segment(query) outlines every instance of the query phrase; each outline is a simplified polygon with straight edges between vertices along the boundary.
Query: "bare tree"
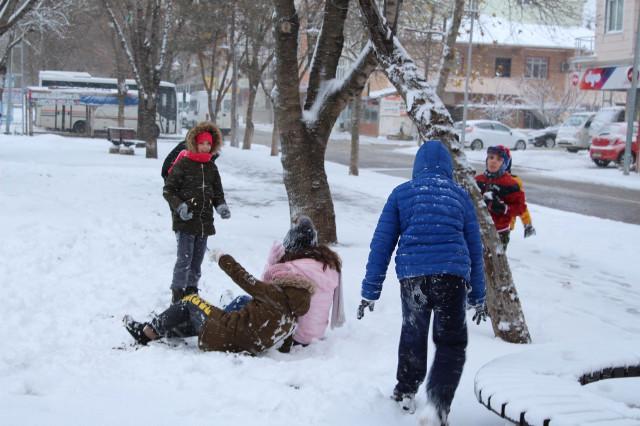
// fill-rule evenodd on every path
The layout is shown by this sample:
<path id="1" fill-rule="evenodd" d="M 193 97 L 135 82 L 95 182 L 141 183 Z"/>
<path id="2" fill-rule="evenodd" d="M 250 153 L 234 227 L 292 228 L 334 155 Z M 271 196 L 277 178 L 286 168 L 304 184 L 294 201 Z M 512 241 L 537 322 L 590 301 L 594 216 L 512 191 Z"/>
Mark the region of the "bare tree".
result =
<path id="1" fill-rule="evenodd" d="M 36 6 L 42 0 L 0 0 L 0 37 L 8 31 Z"/>
<path id="2" fill-rule="evenodd" d="M 301 25 L 294 0 L 273 0 L 275 7 L 276 71 L 277 93 L 277 118 L 282 150 L 281 160 L 284 168 L 284 181 L 288 196 L 291 216 L 301 213 L 310 216 L 318 228 L 320 240 L 324 243 L 337 242 L 334 207 L 324 165 L 324 157 L 328 140 L 333 126 L 338 116 L 352 97 L 360 93 L 376 64 L 372 46 L 367 45 L 353 66 L 343 78 L 336 78 L 336 71 L 343 48 L 344 40 L 343 31 L 350 0 L 333 0 L 325 3 L 321 29 L 313 52 L 306 97 L 302 103 L 300 96 L 300 78 L 290 70 L 298 69 L 298 38 Z"/>
<path id="3" fill-rule="evenodd" d="M 523 79 L 519 83 L 520 97 L 524 103 L 532 108 L 535 114 L 542 123 L 546 126 L 557 124 L 562 120 L 566 112 L 574 110 L 579 107 L 585 95 L 575 87 L 565 91 L 564 87 L 559 87 L 550 80 Z"/>
<path id="4" fill-rule="evenodd" d="M 121 45 L 125 53 L 137 84 L 139 102 L 138 107 L 138 137 L 146 141 L 146 158 L 157 158 L 157 137 L 160 130 L 156 124 L 157 104 L 161 77 L 167 65 L 167 47 L 173 23 L 173 0 L 140 0 L 136 1 L 126 0 L 111 1 L 107 0 L 102 0 L 120 38 Z"/>
<path id="5" fill-rule="evenodd" d="M 385 73 L 407 104 L 407 111 L 424 139 L 439 139 L 450 148 L 455 166 L 455 177 L 469 192 L 474 200 L 483 239 L 488 308 L 491 317 L 494 333 L 503 340 L 516 343 L 529 343 L 531 340 L 506 256 L 499 242 L 495 228 L 474 179 L 475 172 L 468 164 L 460 146 L 453 134 L 451 117 L 436 93 L 435 88 L 422 77 L 414 63 L 381 16 L 373 0 L 359 0 L 360 7 L 366 18 L 372 42 L 375 46 L 377 58 Z"/>
<path id="6" fill-rule="evenodd" d="M 270 4 L 253 0 L 245 0 L 242 4 L 242 11 L 240 25 L 244 40 L 244 60 L 240 64 L 242 70 L 249 80 L 249 91 L 245 119 L 245 130 L 242 149 L 250 149 L 254 132 L 253 112 L 256 96 L 263 73 L 273 59 L 273 49 L 269 39 L 269 31 L 272 27 L 272 8 Z"/>

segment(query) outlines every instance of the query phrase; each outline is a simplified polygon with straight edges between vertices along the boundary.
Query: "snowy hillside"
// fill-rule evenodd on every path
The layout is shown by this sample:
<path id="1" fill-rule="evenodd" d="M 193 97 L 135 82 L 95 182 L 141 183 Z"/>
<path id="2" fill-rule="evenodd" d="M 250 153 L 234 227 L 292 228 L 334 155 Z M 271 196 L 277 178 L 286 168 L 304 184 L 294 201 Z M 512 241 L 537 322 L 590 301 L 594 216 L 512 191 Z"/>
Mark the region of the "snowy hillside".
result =
<path id="1" fill-rule="evenodd" d="M 193 339 L 174 347 L 157 342 L 135 351 L 120 319 L 126 313 L 142 320 L 168 306 L 175 247 L 168 207 L 162 196 L 161 161 L 175 142 L 159 141 L 160 160 L 145 159 L 141 149 L 133 156 L 109 155 L 107 141 L 53 136 L 13 137 L 1 135 L 0 140 L 0 216 L 2 240 L 0 250 L 0 313 L 0 425 L 251 425 L 414 425 L 416 417 L 402 414 L 389 398 L 395 382 L 396 353 L 401 321 L 398 284 L 391 265 L 381 299 L 374 312 L 357 322 L 355 315 L 370 240 L 379 213 L 390 190 L 403 180 L 364 171 L 360 177 L 349 177 L 345 166 L 326 164 L 336 207 L 340 245 L 336 248 L 343 258 L 347 326 L 328 333 L 327 339 L 287 355 L 273 352 L 257 358 L 199 351 Z M 593 344 L 594 350 L 612 340 L 640 346 L 640 282 L 638 270 L 640 227 L 533 206 L 529 206 L 538 234 L 524 241 L 521 226 L 514 232 L 508 254 L 534 344 L 526 347 L 507 344 L 494 338 L 489 323 L 470 324 L 468 359 L 450 416 L 451 425 L 499 425 L 504 423 L 476 401 L 473 390 L 475 372 L 483 365 L 501 355 L 553 345 Z M 209 248 L 222 248 L 255 274 L 261 273 L 271 241 L 281 239 L 289 227 L 288 208 L 279 159 L 270 157 L 266 147 L 255 145 L 250 152 L 226 147 L 217 162 L 232 215 L 228 222 L 216 218 L 217 235 L 209 240 Z M 203 264 L 202 295 L 216 305 L 227 291 L 241 292 L 215 264 Z M 624 392 L 615 385 L 593 387 L 596 391 L 619 398 L 618 394 L 640 394 L 640 381 L 623 381 Z M 425 395 L 422 387 L 417 404 L 424 405 Z"/>

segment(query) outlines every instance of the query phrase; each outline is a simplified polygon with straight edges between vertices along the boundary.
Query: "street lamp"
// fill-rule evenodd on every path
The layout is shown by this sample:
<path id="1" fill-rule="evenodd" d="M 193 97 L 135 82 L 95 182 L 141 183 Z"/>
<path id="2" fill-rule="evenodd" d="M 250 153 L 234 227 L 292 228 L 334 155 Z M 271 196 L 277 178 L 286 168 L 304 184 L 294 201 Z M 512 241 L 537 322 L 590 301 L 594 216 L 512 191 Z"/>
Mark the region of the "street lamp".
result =
<path id="1" fill-rule="evenodd" d="M 464 148 L 465 142 L 466 125 L 468 110 L 469 84 L 472 62 L 472 46 L 474 22 L 477 11 L 477 0 L 470 0 L 470 9 L 465 11 L 469 14 L 471 19 L 470 26 L 467 60 L 467 66 L 465 80 L 462 126 L 460 143 Z"/>

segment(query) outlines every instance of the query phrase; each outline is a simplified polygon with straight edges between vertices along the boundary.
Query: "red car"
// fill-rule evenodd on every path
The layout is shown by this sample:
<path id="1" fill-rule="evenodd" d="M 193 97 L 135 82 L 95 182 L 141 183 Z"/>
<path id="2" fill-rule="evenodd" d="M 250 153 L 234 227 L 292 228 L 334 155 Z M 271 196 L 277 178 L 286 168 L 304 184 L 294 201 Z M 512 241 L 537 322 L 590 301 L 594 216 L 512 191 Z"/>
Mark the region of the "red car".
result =
<path id="1" fill-rule="evenodd" d="M 606 167 L 612 162 L 616 162 L 620 164 L 624 161 L 625 144 L 627 127 L 626 123 L 613 123 L 600 131 L 598 135 L 592 139 L 590 150 L 590 157 L 597 166 L 602 167 Z M 638 154 L 638 123 L 634 123 L 634 127 L 631 151 L 632 151 L 632 163 L 635 162 Z"/>

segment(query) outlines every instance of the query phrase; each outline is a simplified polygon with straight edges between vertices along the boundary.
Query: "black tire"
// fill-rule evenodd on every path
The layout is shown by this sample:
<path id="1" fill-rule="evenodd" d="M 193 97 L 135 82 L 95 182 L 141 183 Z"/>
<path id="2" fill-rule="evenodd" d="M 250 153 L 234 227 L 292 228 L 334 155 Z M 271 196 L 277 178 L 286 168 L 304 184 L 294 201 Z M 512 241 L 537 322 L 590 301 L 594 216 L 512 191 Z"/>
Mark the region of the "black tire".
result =
<path id="1" fill-rule="evenodd" d="M 593 161 L 597 166 L 602 168 L 606 167 L 610 164 L 610 160 L 607 160 L 593 159 Z"/>
<path id="2" fill-rule="evenodd" d="M 522 140 L 520 140 L 516 142 L 515 146 L 515 150 L 526 150 L 526 142 Z"/>
<path id="3" fill-rule="evenodd" d="M 568 147 L 567 150 L 569 153 L 577 153 L 579 151 L 578 148 L 570 147 Z"/>
<path id="4" fill-rule="evenodd" d="M 473 140 L 470 146 L 471 150 L 482 150 L 483 148 L 483 143 L 481 140 L 477 139 L 476 139 L 474 140 Z"/>
<path id="5" fill-rule="evenodd" d="M 624 151 L 623 151 L 618 158 L 616 162 L 620 165 L 624 165 Z M 636 154 L 632 152 L 631 159 L 631 164 L 633 165 L 636 161 Z"/>
<path id="6" fill-rule="evenodd" d="M 160 127 L 156 124 L 155 123 L 153 136 L 156 138 L 158 138 L 161 132 L 161 131 Z"/>
<path id="7" fill-rule="evenodd" d="M 555 146 L 555 139 L 551 137 L 547 137 L 544 142 L 544 146 L 547 148 L 554 148 Z"/>
<path id="8" fill-rule="evenodd" d="M 85 133 L 86 131 L 86 122 L 83 120 L 79 120 L 74 123 L 72 127 L 72 131 L 75 133 Z"/>

